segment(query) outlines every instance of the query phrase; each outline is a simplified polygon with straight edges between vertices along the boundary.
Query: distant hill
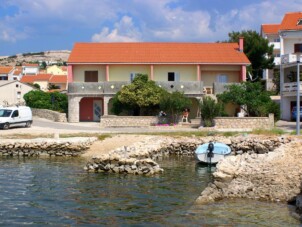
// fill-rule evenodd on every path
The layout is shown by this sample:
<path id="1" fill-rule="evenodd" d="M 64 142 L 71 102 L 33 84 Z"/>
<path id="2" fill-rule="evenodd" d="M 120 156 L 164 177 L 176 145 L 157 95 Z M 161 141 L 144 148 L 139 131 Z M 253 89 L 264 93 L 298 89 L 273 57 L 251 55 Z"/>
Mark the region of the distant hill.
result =
<path id="1" fill-rule="evenodd" d="M 42 61 L 43 62 L 44 61 L 49 64 L 54 63 L 62 63 L 67 61 L 71 52 L 68 50 L 57 50 L 55 51 L 47 51 L 43 52 L 27 53 L 19 54 L 11 56 L 0 56 L 0 65 L 3 66 L 13 66 L 22 64 L 23 62 L 30 63 Z"/>

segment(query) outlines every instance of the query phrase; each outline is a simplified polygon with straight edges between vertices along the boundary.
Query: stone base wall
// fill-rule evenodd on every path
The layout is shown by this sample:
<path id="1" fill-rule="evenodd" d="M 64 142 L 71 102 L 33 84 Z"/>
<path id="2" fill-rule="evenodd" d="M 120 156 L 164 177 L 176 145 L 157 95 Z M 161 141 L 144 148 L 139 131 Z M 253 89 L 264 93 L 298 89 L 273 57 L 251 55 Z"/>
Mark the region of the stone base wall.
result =
<path id="1" fill-rule="evenodd" d="M 75 138 L 41 139 L 17 139 L 19 140 L 11 139 L 1 139 L 0 144 L 0 156 L 37 156 L 41 155 L 60 156 L 78 156 L 84 153 L 97 138 L 94 137 L 90 138 L 79 138 L 73 137 Z"/>
<path id="2" fill-rule="evenodd" d="M 269 113 L 269 117 L 219 117 L 215 118 L 215 129 L 240 129 L 247 130 L 260 129 L 258 128 L 265 129 L 272 129 L 274 126 L 274 115 Z"/>
<path id="3" fill-rule="evenodd" d="M 57 122 L 67 122 L 66 114 L 50 110 L 44 109 L 39 109 L 31 108 L 33 116 L 37 116 L 38 117 L 43 118 Z"/>
<path id="4" fill-rule="evenodd" d="M 103 127 L 147 127 L 156 124 L 157 120 L 157 117 L 153 116 L 121 116 L 109 115 L 107 116 L 102 116 L 101 119 L 100 126 Z"/>

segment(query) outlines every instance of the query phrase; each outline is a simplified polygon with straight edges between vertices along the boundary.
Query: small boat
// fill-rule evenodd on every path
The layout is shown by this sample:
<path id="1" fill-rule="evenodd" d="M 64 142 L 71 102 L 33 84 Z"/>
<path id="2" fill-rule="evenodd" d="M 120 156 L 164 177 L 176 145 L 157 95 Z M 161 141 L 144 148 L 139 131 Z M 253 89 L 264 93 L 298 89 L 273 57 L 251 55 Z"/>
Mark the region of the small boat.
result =
<path id="1" fill-rule="evenodd" d="M 227 145 L 223 143 L 215 142 L 210 142 L 198 146 L 196 150 L 195 151 L 195 156 L 198 162 L 200 162 L 210 164 L 215 164 L 219 161 L 224 158 L 231 153 L 231 148 Z"/>

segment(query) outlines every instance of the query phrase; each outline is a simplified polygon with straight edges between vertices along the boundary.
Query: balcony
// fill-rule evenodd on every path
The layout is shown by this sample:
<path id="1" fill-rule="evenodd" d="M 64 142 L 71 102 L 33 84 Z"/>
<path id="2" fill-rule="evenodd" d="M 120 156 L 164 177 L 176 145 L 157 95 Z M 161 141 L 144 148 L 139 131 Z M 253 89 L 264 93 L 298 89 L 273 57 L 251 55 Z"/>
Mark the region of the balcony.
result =
<path id="1" fill-rule="evenodd" d="M 233 83 L 218 83 L 216 82 L 213 84 L 214 92 L 215 95 L 223 93 L 225 91 L 227 91 L 227 86 L 232 85 L 230 84 L 235 84 Z"/>
<path id="2" fill-rule="evenodd" d="M 286 54 L 281 56 L 281 63 L 283 64 L 287 64 L 301 62 L 302 60 L 302 53 L 295 53 L 293 54 Z"/>
<path id="3" fill-rule="evenodd" d="M 282 91 L 283 89 L 283 95 L 295 95 L 297 91 L 297 82 L 293 82 L 289 83 L 284 83 L 282 89 L 283 87 Z M 300 82 L 300 91 L 302 95 L 302 82 Z"/>
<path id="4" fill-rule="evenodd" d="M 123 86 L 130 84 L 130 81 L 114 81 L 110 82 L 76 82 L 68 84 L 68 94 L 89 95 L 99 95 L 101 94 L 112 95 L 116 94 L 119 90 L 121 90 Z M 187 95 L 200 95 L 204 94 L 203 87 L 203 81 L 183 81 L 179 82 L 173 81 L 156 81 L 156 84 L 170 92 L 176 91 L 180 91 Z"/>

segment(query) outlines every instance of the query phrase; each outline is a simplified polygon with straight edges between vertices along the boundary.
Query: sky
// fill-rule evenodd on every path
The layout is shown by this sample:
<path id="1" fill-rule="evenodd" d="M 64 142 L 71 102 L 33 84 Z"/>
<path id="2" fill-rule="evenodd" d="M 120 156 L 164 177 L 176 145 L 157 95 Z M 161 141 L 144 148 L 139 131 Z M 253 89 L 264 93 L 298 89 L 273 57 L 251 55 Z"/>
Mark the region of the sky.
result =
<path id="1" fill-rule="evenodd" d="M 302 11 L 302 0 L 0 0 L 0 56 L 9 56 L 20 53 L 35 52 L 54 50 L 71 50 L 75 42 L 212 42 L 228 40 L 228 33 L 233 31 L 252 30 L 259 32 L 261 24 L 274 23 L 280 23 L 285 13 L 290 12 Z"/>

